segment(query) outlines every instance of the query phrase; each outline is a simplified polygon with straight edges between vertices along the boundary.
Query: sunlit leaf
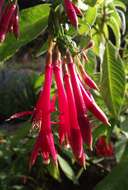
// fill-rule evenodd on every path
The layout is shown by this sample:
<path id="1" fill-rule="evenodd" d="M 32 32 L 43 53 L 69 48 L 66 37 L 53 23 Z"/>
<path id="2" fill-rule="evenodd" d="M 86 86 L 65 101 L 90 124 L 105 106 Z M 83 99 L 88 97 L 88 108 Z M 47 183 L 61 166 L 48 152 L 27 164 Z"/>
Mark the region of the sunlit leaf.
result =
<path id="1" fill-rule="evenodd" d="M 123 63 L 119 55 L 117 55 L 116 48 L 110 43 L 112 42 L 108 42 L 106 45 L 104 57 L 102 67 L 102 72 L 101 87 L 101 91 L 105 102 L 110 112 L 114 117 L 118 117 L 118 115 L 120 112 L 123 101 L 125 86 L 125 75 L 124 70 Z"/>

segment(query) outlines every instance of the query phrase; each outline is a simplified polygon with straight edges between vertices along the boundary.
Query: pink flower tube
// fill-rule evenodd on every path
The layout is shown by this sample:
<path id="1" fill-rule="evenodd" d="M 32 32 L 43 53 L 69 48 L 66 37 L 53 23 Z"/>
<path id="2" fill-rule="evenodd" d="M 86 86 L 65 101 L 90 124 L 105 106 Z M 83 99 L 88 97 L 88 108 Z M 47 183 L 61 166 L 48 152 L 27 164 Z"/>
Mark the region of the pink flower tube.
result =
<path id="1" fill-rule="evenodd" d="M 68 104 L 67 97 L 65 91 L 63 81 L 60 65 L 61 63 L 58 57 L 57 52 L 54 52 L 53 55 L 53 67 L 55 79 L 57 87 L 58 99 L 59 113 L 60 111 L 59 118 L 59 123 L 60 121 L 59 130 L 59 134 L 60 144 L 62 145 L 63 142 L 67 143 L 68 139 L 69 129 L 69 121 Z"/>
<path id="2" fill-rule="evenodd" d="M 88 144 L 91 149 L 92 145 L 92 139 L 91 128 L 90 123 L 86 114 L 87 112 L 83 97 L 81 91 L 79 84 L 79 80 L 77 76 L 77 74 L 75 70 L 75 64 L 74 64 L 72 59 L 70 55 L 71 54 L 67 54 L 68 68 L 70 73 L 71 81 L 73 89 L 76 105 L 77 111 L 77 116 L 81 132 L 83 139 L 84 142 Z"/>
<path id="3" fill-rule="evenodd" d="M 74 154 L 77 160 L 81 159 L 81 158 L 83 155 L 83 142 L 80 130 L 79 125 L 77 118 L 77 112 L 75 102 L 73 91 L 69 77 L 70 76 L 66 73 L 64 76 L 65 85 L 67 96 L 67 97 L 71 97 L 69 98 L 68 99 L 69 114 L 70 118 L 70 127 L 69 140 Z"/>
<path id="4" fill-rule="evenodd" d="M 96 84 L 86 72 L 81 64 L 80 63 L 79 67 L 81 74 L 82 77 L 85 83 L 86 84 L 91 88 L 95 89 L 99 89 L 98 88 Z"/>
<path id="5" fill-rule="evenodd" d="M 43 89 L 40 94 L 38 101 L 35 108 L 35 112 L 33 118 L 34 124 L 34 126 L 37 121 L 37 125 L 40 124 L 40 131 L 35 144 L 31 157 L 30 162 L 30 166 L 34 164 L 37 157 L 39 151 L 40 151 L 45 162 L 47 162 L 49 159 L 50 154 L 52 158 L 55 163 L 57 162 L 57 155 L 54 144 L 54 141 L 51 129 L 50 112 L 51 105 L 50 104 L 50 92 L 52 81 L 52 75 L 51 56 L 51 52 L 48 52 L 47 56 L 45 72 L 45 77 Z"/>
<path id="6" fill-rule="evenodd" d="M 80 9 L 73 3 L 72 4 L 72 5 L 75 11 L 78 16 L 83 16 L 83 15 Z"/>
<path id="7" fill-rule="evenodd" d="M 80 81 L 79 80 L 81 89 L 83 95 L 84 101 L 89 111 L 91 111 L 97 119 L 98 119 L 102 122 L 107 125 L 111 125 L 110 124 L 105 114 L 96 103 L 94 100 L 95 99 L 90 98 L 93 96 L 91 95 L 90 97 L 88 93 L 84 88 Z"/>

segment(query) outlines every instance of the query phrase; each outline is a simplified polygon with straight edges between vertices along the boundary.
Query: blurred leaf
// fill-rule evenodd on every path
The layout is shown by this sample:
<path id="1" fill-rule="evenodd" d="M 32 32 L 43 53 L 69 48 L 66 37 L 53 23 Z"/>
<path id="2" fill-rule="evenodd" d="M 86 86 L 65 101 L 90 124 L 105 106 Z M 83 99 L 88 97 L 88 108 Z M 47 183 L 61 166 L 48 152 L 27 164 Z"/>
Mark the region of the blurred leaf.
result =
<path id="1" fill-rule="evenodd" d="M 120 8 L 124 11 L 126 11 L 126 6 L 122 1 L 118 0 L 114 0 L 114 3 L 115 7 L 119 7 Z"/>
<path id="2" fill-rule="evenodd" d="M 99 49 L 101 41 L 101 35 L 93 29 L 92 31 L 94 32 L 91 32 L 95 34 L 92 34 L 92 38 L 94 42 L 94 45 L 93 50 L 96 55 L 99 56 L 100 49 Z"/>
<path id="3" fill-rule="evenodd" d="M 36 57 L 38 57 L 44 54 L 44 52 L 45 54 L 48 48 L 48 41 L 46 41 L 39 50 L 36 54 Z"/>
<path id="4" fill-rule="evenodd" d="M 91 6 L 94 6 L 97 2 L 97 0 L 85 0 L 85 4 L 86 3 Z"/>
<path id="5" fill-rule="evenodd" d="M 123 131 L 128 132 L 128 118 L 126 118 L 121 124 L 121 128 Z"/>
<path id="6" fill-rule="evenodd" d="M 54 163 L 50 163 L 47 167 L 48 167 L 48 171 L 51 176 L 56 180 L 60 182 L 61 182 L 60 174 L 59 169 Z"/>
<path id="7" fill-rule="evenodd" d="M 30 8 L 23 10 L 20 13 L 20 29 L 21 33 L 19 38 L 17 41 L 14 36 L 10 35 L 9 35 L 4 43 L 0 45 L 0 61 L 3 61 L 9 58 L 21 47 L 25 45 L 29 42 L 36 38 L 40 33 L 47 25 L 47 21 L 49 12 L 49 5 L 47 4 L 43 4 L 45 5 L 40 5 Z"/>
<path id="8" fill-rule="evenodd" d="M 116 45 L 118 49 L 120 46 L 120 41 L 121 37 L 120 32 L 120 27 L 117 22 L 115 18 L 111 16 L 107 23 L 107 24 L 112 30 L 114 34 L 116 41 Z"/>
<path id="9" fill-rule="evenodd" d="M 37 89 L 41 87 L 44 79 L 44 75 L 40 75 L 40 77 L 39 75 L 36 81 L 35 80 L 34 88 Z"/>
<path id="10" fill-rule="evenodd" d="M 8 69 L 7 69 L 6 68 L 1 70 L 0 71 L 0 115 L 2 115 L 8 118 L 13 114 L 17 113 L 15 112 L 20 112 L 30 110 L 32 110 L 34 105 L 36 101 L 36 95 L 34 87 L 35 80 L 37 77 L 37 73 L 29 70 Z"/>
<path id="11" fill-rule="evenodd" d="M 120 16 L 115 7 L 113 2 L 109 4 L 109 10 L 111 10 L 111 13 L 110 18 L 113 17 L 116 21 L 119 26 L 120 29 L 121 27 L 121 20 Z"/>
<path id="12" fill-rule="evenodd" d="M 117 162 L 120 162 L 121 159 L 125 151 L 125 150 L 127 143 L 128 140 L 124 138 L 122 138 L 122 139 L 117 141 L 115 147 L 115 153 L 117 154 L 115 154 Z"/>
<path id="13" fill-rule="evenodd" d="M 86 34 L 86 36 L 89 32 L 91 28 L 90 27 L 86 22 L 85 20 L 81 20 L 80 18 L 79 23 L 78 33 L 81 35 Z"/>
<path id="14" fill-rule="evenodd" d="M 32 123 L 26 122 L 20 122 L 22 123 L 18 124 L 18 127 L 14 136 L 13 137 L 12 141 L 11 139 L 11 144 L 13 145 L 17 144 L 17 143 L 28 135 L 30 130 L 31 124 Z M 10 126 L 11 128 L 11 125 Z"/>
<path id="15" fill-rule="evenodd" d="M 88 63 L 86 65 L 85 63 L 85 68 L 88 74 L 94 79 L 94 75 L 96 64 L 95 66 L 96 62 L 96 57 L 93 51 L 90 49 L 89 51 L 88 49 L 87 55 L 88 59 Z"/>
<path id="16" fill-rule="evenodd" d="M 73 170 L 67 161 L 63 159 L 59 154 L 58 156 L 58 161 L 61 168 L 64 173 L 70 180 L 74 181 L 75 179 L 75 174 Z"/>
<path id="17" fill-rule="evenodd" d="M 97 14 L 97 7 L 96 6 L 94 7 L 89 7 L 89 8 L 85 13 L 85 19 L 88 25 L 92 26 L 95 22 Z"/>
<path id="18" fill-rule="evenodd" d="M 125 86 L 125 75 L 123 65 L 121 58 L 117 54 L 115 47 L 110 43 L 112 42 L 108 42 L 106 45 L 106 47 L 103 62 L 102 67 L 102 71 L 101 88 L 101 92 L 103 96 L 105 102 L 110 112 L 114 117 L 118 117 L 118 115 L 120 112 L 123 101 Z"/>
<path id="19" fill-rule="evenodd" d="M 128 160 L 123 162 L 122 162 L 112 170 L 110 174 L 106 177 L 99 183 L 98 183 L 94 189 L 95 190 L 124 190 L 128 189 L 128 182 L 127 178 L 128 174 Z"/>

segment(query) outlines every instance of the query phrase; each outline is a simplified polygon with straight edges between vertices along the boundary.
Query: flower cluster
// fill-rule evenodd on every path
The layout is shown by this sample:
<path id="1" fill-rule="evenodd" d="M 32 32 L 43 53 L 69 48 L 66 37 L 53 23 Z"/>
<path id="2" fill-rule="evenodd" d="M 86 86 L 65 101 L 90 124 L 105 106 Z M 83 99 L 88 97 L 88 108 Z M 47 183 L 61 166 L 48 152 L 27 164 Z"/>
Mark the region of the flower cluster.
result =
<path id="1" fill-rule="evenodd" d="M 94 116 L 105 124 L 110 125 L 106 116 L 96 103 L 93 97 L 88 89 L 90 88 L 98 89 L 95 83 L 85 71 L 82 65 L 77 63 L 77 68 L 72 56 L 68 50 L 65 55 L 66 56 L 62 56 L 56 45 L 48 50 L 46 61 L 45 72 L 45 77 L 43 85 L 37 102 L 35 108 L 33 112 L 32 123 L 33 127 L 39 127 L 39 133 L 35 143 L 34 148 L 32 152 L 30 162 L 31 167 L 35 162 L 39 152 L 41 154 L 45 163 L 48 163 L 51 158 L 57 164 L 57 153 L 51 128 L 52 124 L 56 124 L 58 127 L 58 133 L 59 141 L 61 146 L 65 145 L 71 148 L 75 158 L 82 167 L 85 163 L 86 155 L 83 148 L 83 142 L 88 146 L 88 148 L 92 149 L 92 127 L 87 113 L 88 111 L 92 112 Z M 50 92 L 53 78 L 55 80 L 56 88 L 56 92 L 51 101 L 50 96 Z M 51 121 L 51 112 L 59 113 L 56 121 Z M 86 89 L 85 85 L 90 86 Z"/>
<path id="2" fill-rule="evenodd" d="M 8 32 L 13 33 L 16 38 L 20 37 L 19 36 L 19 21 L 18 6 L 16 2 L 12 2 L 10 1 L 7 3 L 6 4 L 4 0 L 1 0 L 0 3 L 0 42 L 4 42 L 5 39 Z"/>
<path id="3" fill-rule="evenodd" d="M 105 136 L 101 136 L 98 140 L 96 144 L 96 154 L 99 156 L 109 157 L 113 156 L 114 152 L 112 143 L 111 142 L 107 142 L 106 139 L 106 137 Z"/>

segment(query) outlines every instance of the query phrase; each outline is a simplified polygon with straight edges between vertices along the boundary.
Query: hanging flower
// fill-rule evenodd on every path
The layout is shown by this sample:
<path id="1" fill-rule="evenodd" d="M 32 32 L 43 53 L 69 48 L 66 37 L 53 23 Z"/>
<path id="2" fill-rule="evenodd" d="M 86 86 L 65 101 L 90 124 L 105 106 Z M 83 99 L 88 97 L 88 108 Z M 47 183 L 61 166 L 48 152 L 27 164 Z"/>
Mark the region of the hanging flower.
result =
<path id="1" fill-rule="evenodd" d="M 89 120 L 87 116 L 87 109 L 85 104 L 84 101 L 81 90 L 79 83 L 79 82 L 75 69 L 75 64 L 74 64 L 72 59 L 70 55 L 68 54 L 67 53 L 68 61 L 68 66 L 70 74 L 72 85 L 74 93 L 76 105 L 77 111 L 77 117 L 81 132 L 83 139 L 84 142 L 88 144 L 91 149 L 92 147 L 92 139 L 91 126 Z"/>
<path id="2" fill-rule="evenodd" d="M 39 98 L 35 107 L 33 118 L 33 125 L 36 126 L 34 125 L 38 126 L 40 131 L 35 144 L 31 157 L 30 162 L 30 166 L 32 166 L 34 164 L 39 152 L 40 152 L 42 156 L 45 163 L 49 163 L 48 162 L 51 156 L 55 164 L 56 164 L 57 160 L 57 155 L 56 150 L 54 145 L 54 141 L 51 129 L 50 112 L 51 105 L 50 104 L 50 92 L 52 81 L 52 55 L 50 51 L 47 54 L 46 64 L 45 69 L 45 79 L 42 91 L 41 92 Z"/>
<path id="3" fill-rule="evenodd" d="M 109 157 L 113 156 L 114 152 L 112 143 L 111 142 L 107 142 L 106 137 L 105 136 L 101 136 L 101 138 L 100 136 L 95 146 L 96 150 L 96 153 L 98 156 Z"/>
<path id="4" fill-rule="evenodd" d="M 57 87 L 58 99 L 59 113 L 60 111 L 59 116 L 59 123 L 60 121 L 59 128 L 59 136 L 61 146 L 64 141 L 68 143 L 69 124 L 69 120 L 68 105 L 67 98 L 64 87 L 63 82 L 63 80 L 61 70 L 61 62 L 59 56 L 58 58 L 59 54 L 56 51 L 56 49 L 53 54 L 53 67 L 55 78 L 56 83 Z"/>
<path id="5" fill-rule="evenodd" d="M 77 112 L 74 96 L 73 91 L 70 80 L 69 76 L 67 71 L 66 71 L 64 75 L 65 89 L 66 89 L 67 97 L 71 97 L 69 98 L 68 99 L 69 116 L 70 120 L 69 137 L 69 141 L 71 146 L 76 159 L 79 160 L 83 159 L 82 160 L 84 166 L 85 159 L 83 157 L 84 152 L 83 147 L 83 142 L 81 132 L 79 126 L 79 124 L 77 118 Z M 66 68 L 64 69 L 68 70 Z"/>

